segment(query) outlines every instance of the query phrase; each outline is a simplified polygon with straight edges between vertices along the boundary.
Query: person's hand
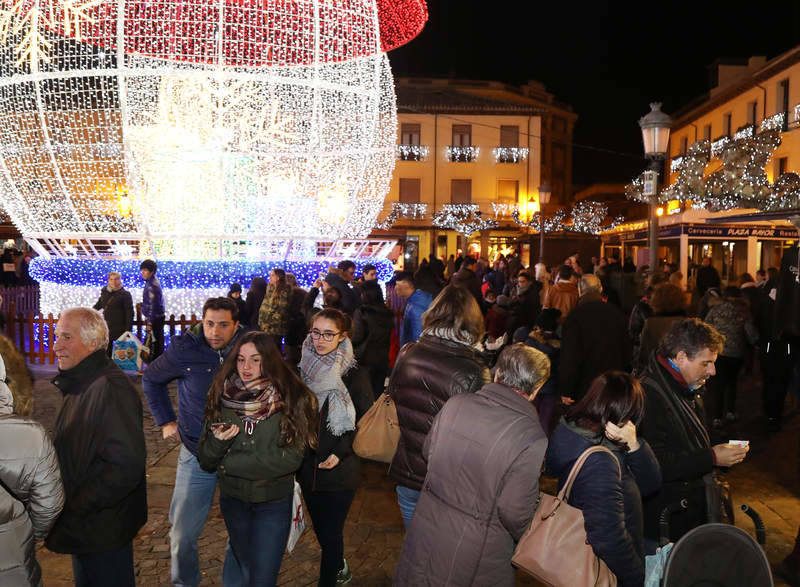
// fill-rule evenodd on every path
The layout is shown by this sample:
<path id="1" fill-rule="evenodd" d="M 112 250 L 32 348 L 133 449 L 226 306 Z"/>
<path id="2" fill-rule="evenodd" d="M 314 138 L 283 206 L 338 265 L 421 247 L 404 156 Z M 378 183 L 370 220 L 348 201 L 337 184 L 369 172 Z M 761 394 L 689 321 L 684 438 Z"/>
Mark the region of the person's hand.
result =
<path id="1" fill-rule="evenodd" d="M 318 468 L 327 470 L 332 469 L 338 465 L 340 461 L 338 457 L 334 454 L 331 454 L 327 459 L 318 465 Z"/>
<path id="2" fill-rule="evenodd" d="M 640 445 L 637 439 L 636 432 L 636 428 L 632 421 L 628 420 L 621 428 L 611 422 L 606 423 L 605 432 L 606 437 L 615 442 L 627 445 L 630 452 L 634 452 L 640 448 Z"/>
<path id="3" fill-rule="evenodd" d="M 561 396 L 561 403 L 566 406 L 569 406 L 575 403 L 575 400 L 567 396 Z"/>
<path id="4" fill-rule="evenodd" d="M 240 428 L 236 425 L 231 425 L 228 427 L 221 425 L 217 425 L 215 426 L 211 426 L 211 430 L 213 434 L 216 439 L 222 441 L 226 441 L 231 439 L 238 435 Z"/>
<path id="5" fill-rule="evenodd" d="M 176 421 L 166 423 L 166 424 L 162 426 L 162 439 L 178 439 L 178 425 Z"/>
<path id="6" fill-rule="evenodd" d="M 323 281 L 321 277 L 318 277 L 313 284 L 313 287 L 319 289 L 321 286 L 322 288 Z"/>
<path id="7" fill-rule="evenodd" d="M 728 467 L 742 462 L 746 456 L 749 450 L 749 446 L 744 447 L 742 446 L 727 444 L 719 444 L 712 447 L 716 462 L 716 465 Z"/>

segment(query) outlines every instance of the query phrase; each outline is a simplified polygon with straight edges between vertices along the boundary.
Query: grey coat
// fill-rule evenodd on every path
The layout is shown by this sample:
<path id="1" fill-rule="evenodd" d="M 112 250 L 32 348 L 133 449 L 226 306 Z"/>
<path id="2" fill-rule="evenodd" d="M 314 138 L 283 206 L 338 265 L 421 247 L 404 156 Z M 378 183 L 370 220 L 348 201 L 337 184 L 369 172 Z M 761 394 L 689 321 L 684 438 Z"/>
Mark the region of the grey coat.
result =
<path id="1" fill-rule="evenodd" d="M 476 393 L 455 396 L 448 401 L 438 415 L 426 440 L 423 453 L 428 462 L 427 476 L 397 564 L 394 585 L 419 586 L 514 585 L 515 573 L 511 560 L 515 546 L 532 519 L 539 491 L 539 477 L 548 441 L 532 404 L 503 384 L 489 383 Z"/>
<path id="2" fill-rule="evenodd" d="M 5 385 L 0 385 L 0 585 L 41 585 L 41 570 L 35 558 L 35 541 L 46 537 L 61 512 L 64 502 L 64 493 L 58 464 L 53 445 L 42 426 L 34 421 L 12 414 L 11 394 Z"/>

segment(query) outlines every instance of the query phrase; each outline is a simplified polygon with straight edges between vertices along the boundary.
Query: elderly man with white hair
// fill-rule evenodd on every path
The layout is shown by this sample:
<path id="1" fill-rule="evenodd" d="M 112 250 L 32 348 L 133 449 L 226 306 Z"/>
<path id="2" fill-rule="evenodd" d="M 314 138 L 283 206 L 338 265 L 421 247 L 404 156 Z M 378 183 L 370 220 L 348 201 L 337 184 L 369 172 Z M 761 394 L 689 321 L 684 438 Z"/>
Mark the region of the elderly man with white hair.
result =
<path id="1" fill-rule="evenodd" d="M 562 326 L 561 347 L 559 369 L 559 386 L 560 394 L 577 401 L 584 396 L 594 378 L 608 370 L 630 371 L 632 347 L 627 328 L 627 319 L 624 313 L 613 304 L 607 303 L 603 296 L 603 287 L 598 277 L 592 274 L 585 274 L 580 279 L 578 286 L 579 301 L 569 313 Z"/>
<path id="2" fill-rule="evenodd" d="M 514 549 L 533 517 L 539 492 L 539 476 L 547 445 L 547 439 L 532 402 L 549 376 L 551 363 L 545 354 L 519 342 L 508 347 L 499 356 L 493 382 L 485 384 L 478 392 L 459 394 L 449 399 L 435 419 L 424 445 L 423 455 L 427 462 L 427 474 L 395 571 L 394 584 L 419 586 L 460 585 L 515 585 L 515 571 L 511 564 Z"/>
<path id="3" fill-rule="evenodd" d="M 63 403 L 56 422 L 54 442 L 67 498 L 63 511 L 46 541 L 46 547 L 55 552 L 71 554 L 75 584 L 79 586 L 135 586 L 132 540 L 147 519 L 145 464 L 146 457 L 140 397 L 128 378 L 107 356 L 108 330 L 102 314 L 89 308 L 71 308 L 63 311 L 57 323 L 54 349 L 60 370 L 53 382 L 63 393 Z"/>

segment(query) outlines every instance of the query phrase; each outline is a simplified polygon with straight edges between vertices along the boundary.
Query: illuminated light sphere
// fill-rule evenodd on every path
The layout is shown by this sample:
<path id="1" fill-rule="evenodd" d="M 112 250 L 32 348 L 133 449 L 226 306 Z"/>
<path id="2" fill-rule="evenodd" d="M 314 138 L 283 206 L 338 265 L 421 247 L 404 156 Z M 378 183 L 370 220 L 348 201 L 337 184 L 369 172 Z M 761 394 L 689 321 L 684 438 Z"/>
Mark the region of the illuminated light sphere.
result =
<path id="1" fill-rule="evenodd" d="M 383 205 L 395 162 L 396 108 L 392 77 L 385 51 L 409 41 L 420 31 L 427 17 L 424 0 L 26 0 L 0 0 L 0 185 L 3 209 L 42 257 L 195 261 L 301 261 L 382 256 L 390 245 L 366 240 Z"/>

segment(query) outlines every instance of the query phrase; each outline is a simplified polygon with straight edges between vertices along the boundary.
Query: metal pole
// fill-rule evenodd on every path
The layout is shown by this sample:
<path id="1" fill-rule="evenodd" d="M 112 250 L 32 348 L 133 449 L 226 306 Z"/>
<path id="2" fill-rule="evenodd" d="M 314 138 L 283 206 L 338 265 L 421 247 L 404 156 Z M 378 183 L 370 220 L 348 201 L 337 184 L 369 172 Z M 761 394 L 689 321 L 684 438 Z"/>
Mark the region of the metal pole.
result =
<path id="1" fill-rule="evenodd" d="M 650 270 L 649 274 L 652 275 L 657 269 L 657 264 L 658 256 L 657 252 L 658 246 L 658 217 L 656 212 L 657 206 L 657 196 L 653 195 L 650 200 L 649 211 L 650 215 L 649 226 L 649 258 Z M 658 175 L 660 167 L 660 161 L 654 157 L 651 161 L 650 169 L 655 171 L 654 192 L 657 194 L 658 181 Z"/>
<path id="2" fill-rule="evenodd" d="M 540 204 L 540 242 L 539 257 L 542 262 L 544 262 L 544 258 L 543 254 L 544 248 L 544 214 Z"/>

